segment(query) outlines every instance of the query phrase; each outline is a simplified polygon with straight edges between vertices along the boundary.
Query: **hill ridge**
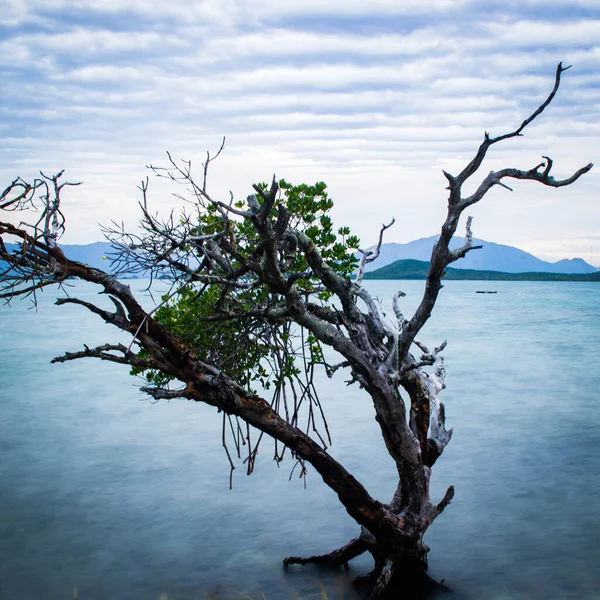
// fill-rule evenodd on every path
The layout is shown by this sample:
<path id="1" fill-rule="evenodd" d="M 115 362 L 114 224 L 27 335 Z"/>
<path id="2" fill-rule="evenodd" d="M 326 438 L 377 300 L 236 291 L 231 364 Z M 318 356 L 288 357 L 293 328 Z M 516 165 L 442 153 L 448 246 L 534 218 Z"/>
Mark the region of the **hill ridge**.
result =
<path id="1" fill-rule="evenodd" d="M 508 273 L 528 273 L 532 272 L 578 274 L 595 273 L 598 269 L 579 258 L 560 260 L 554 263 L 543 261 L 535 256 L 517 248 L 479 239 L 473 239 L 474 245 L 484 244 L 484 249 L 469 252 L 466 257 L 452 264 L 452 270 L 466 270 L 489 271 Z M 373 272 L 393 263 L 398 260 L 415 260 L 428 263 L 437 235 L 426 238 L 421 238 L 405 244 L 390 242 L 382 245 L 380 257 L 373 263 L 368 264 L 366 272 Z M 66 255 L 71 259 L 86 263 L 95 268 L 109 270 L 112 251 L 109 243 L 100 241 L 87 244 L 61 245 Z M 454 237 L 451 243 L 451 249 L 464 244 L 464 238 Z M 411 253 L 411 256 L 397 255 Z M 6 244 L 10 248 L 13 244 Z"/>
<path id="2" fill-rule="evenodd" d="M 466 257 L 453 264 L 451 268 L 509 272 L 588 273 L 596 272 L 598 268 L 589 264 L 581 258 L 562 259 L 553 263 L 538 258 L 532 254 L 515 247 L 488 241 L 481 239 L 473 238 L 474 245 L 483 245 L 482 249 L 469 252 Z M 368 265 L 366 271 L 373 271 L 399 260 L 410 259 L 429 261 L 432 248 L 438 237 L 438 235 L 422 238 L 404 244 L 392 242 L 382 244 L 379 258 L 375 262 Z M 454 249 L 464 244 L 464 238 L 456 236 L 451 241 L 450 248 Z"/>
<path id="3" fill-rule="evenodd" d="M 590 273 L 564 273 L 532 272 L 512 273 L 497 271 L 449 268 L 445 269 L 444 280 L 468 280 L 491 281 L 575 281 L 600 282 L 600 270 Z M 366 273 L 363 279 L 380 280 L 392 280 L 405 279 L 422 280 L 426 279 L 429 266 L 429 262 L 412 259 L 405 259 L 396 261 L 379 269 Z"/>

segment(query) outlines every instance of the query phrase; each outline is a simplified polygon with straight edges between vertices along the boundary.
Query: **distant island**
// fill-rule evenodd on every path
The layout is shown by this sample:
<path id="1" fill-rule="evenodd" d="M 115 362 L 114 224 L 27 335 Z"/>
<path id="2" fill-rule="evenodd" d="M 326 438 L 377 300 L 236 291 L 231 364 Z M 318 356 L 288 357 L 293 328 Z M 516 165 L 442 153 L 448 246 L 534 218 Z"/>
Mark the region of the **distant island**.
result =
<path id="1" fill-rule="evenodd" d="M 445 279 L 464 280 L 554 281 L 598 281 L 598 268 L 591 265 L 580 258 L 564 259 L 553 263 L 542 260 L 529 253 L 514 247 L 474 238 L 474 245 L 483 245 L 483 249 L 469 252 L 466 257 L 455 262 L 452 267 L 447 269 Z M 365 279 L 425 279 L 433 246 L 437 239 L 437 235 L 403 244 L 393 243 L 383 243 L 379 259 L 367 265 Z M 114 251 L 108 242 L 96 242 L 84 245 L 60 245 L 67 257 L 105 271 L 114 272 L 112 261 Z M 454 237 L 450 245 L 451 249 L 461 246 L 464 242 L 464 238 Z M 13 252 L 16 248 L 15 244 L 7 244 L 7 249 Z M 128 277 L 137 278 L 145 278 L 144 272 Z"/>
<path id="2" fill-rule="evenodd" d="M 454 263 L 451 268 L 482 271 L 491 271 L 507 273 L 531 273 L 531 272 L 580 274 L 597 272 L 600 267 L 596 267 L 579 258 L 563 259 L 556 262 L 548 262 L 518 248 L 488 241 L 474 237 L 473 244 L 484 248 L 470 252 L 463 258 Z M 433 247 L 439 236 L 433 236 L 402 244 L 390 242 L 382 245 L 379 259 L 367 265 L 367 271 L 373 271 L 391 264 L 399 260 L 412 259 L 419 261 L 429 261 Z M 456 249 L 464 244 L 464 237 L 457 236 L 450 242 L 450 249 Z"/>
<path id="3" fill-rule="evenodd" d="M 512 273 L 497 271 L 466 269 L 446 268 L 444 278 L 446 280 L 473 280 L 496 281 L 568 281 L 591 282 L 600 282 L 600 271 L 589 273 L 560 273 L 534 272 Z M 410 259 L 396 261 L 379 269 L 365 273 L 364 279 L 379 280 L 426 280 L 430 262 Z"/>

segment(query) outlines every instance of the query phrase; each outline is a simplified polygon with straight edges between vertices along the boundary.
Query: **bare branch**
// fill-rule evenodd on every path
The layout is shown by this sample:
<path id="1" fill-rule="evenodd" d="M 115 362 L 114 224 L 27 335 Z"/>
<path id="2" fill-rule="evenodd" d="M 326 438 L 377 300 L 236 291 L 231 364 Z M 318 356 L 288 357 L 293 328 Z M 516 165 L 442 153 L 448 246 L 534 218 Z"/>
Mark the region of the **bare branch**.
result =
<path id="1" fill-rule="evenodd" d="M 433 516 L 432 521 L 436 519 L 444 510 L 450 503 L 453 498 L 454 498 L 455 490 L 453 485 L 448 487 L 448 488 L 444 496 L 441 501 L 437 505 Z"/>
<path id="2" fill-rule="evenodd" d="M 404 297 L 407 295 L 403 292 L 399 290 L 394 294 L 392 301 L 393 310 L 395 314 L 398 324 L 399 329 L 402 329 L 406 321 L 404 315 L 400 306 L 400 298 Z"/>
<path id="3" fill-rule="evenodd" d="M 546 100 L 527 118 L 522 122 L 518 129 L 513 132 L 492 139 L 491 143 L 495 143 L 506 139 L 520 135 L 524 128 L 532 122 L 536 117 L 540 115 L 551 102 L 556 94 L 559 87 L 562 73 L 572 67 L 572 64 L 564 68 L 561 61 L 557 66 L 555 76 L 555 80 L 553 88 Z"/>
<path id="4" fill-rule="evenodd" d="M 473 218 L 474 217 L 470 216 L 467 218 L 466 227 L 465 241 L 464 245 L 457 249 L 450 252 L 449 251 L 448 264 L 457 260 L 464 257 L 469 251 L 484 248 L 481 245 L 473 246 L 473 239 L 471 227 Z"/>
<path id="5" fill-rule="evenodd" d="M 41 180 L 35 179 L 31 184 L 25 181 L 20 178 L 16 178 L 4 189 L 0 195 L 0 210 L 11 211 L 19 211 L 35 207 L 33 200 L 36 190 L 44 184 Z"/>
<path id="6" fill-rule="evenodd" d="M 422 373 L 425 378 L 425 383 L 429 391 L 430 419 L 428 442 L 431 450 L 431 441 L 435 446 L 437 456 L 441 455 L 444 449 L 449 442 L 453 433 L 452 429 L 446 430 L 445 425 L 445 409 L 443 404 L 439 400 L 439 394 L 445 387 L 445 370 L 443 364 L 443 357 L 439 355 L 446 342 L 434 353 L 435 358 L 434 371 L 429 375 Z M 437 458 L 431 457 L 429 466 L 432 466 Z"/>
<path id="7" fill-rule="evenodd" d="M 348 361 L 343 361 L 339 363 L 334 365 L 329 365 L 327 364 L 325 365 L 326 371 L 328 378 L 332 378 L 336 371 L 342 368 L 346 368 L 350 366 L 350 362 Z"/>
<path id="8" fill-rule="evenodd" d="M 66 304 L 75 304 L 80 305 L 86 308 L 91 312 L 98 315 L 106 322 L 114 325 L 124 330 L 128 330 L 131 326 L 131 324 L 127 319 L 122 304 L 116 300 L 113 296 L 109 296 L 116 308 L 116 313 L 111 313 L 102 309 L 91 303 L 72 297 L 60 298 L 56 300 L 55 304 L 59 306 Z"/>
<path id="9" fill-rule="evenodd" d="M 150 358 L 141 358 L 135 353 L 128 350 L 124 345 L 120 344 L 106 344 L 92 348 L 85 346 L 84 350 L 76 352 L 67 352 L 63 355 L 53 358 L 51 363 L 62 363 L 83 358 L 96 358 L 107 361 L 121 364 L 125 364 L 146 369 L 164 368 L 164 364 Z M 113 354 L 117 352 L 120 354 Z"/>
<path id="10" fill-rule="evenodd" d="M 181 398 L 192 399 L 194 398 L 187 392 L 185 388 L 175 389 L 168 389 L 156 386 L 143 386 L 139 390 L 151 396 L 156 400 L 166 399 L 168 400 Z"/>
<path id="11" fill-rule="evenodd" d="M 224 135 L 221 145 L 219 149 L 215 155 L 211 157 L 210 153 L 207 150 L 207 156 L 206 161 L 202 164 L 203 168 L 203 180 L 202 191 L 206 194 L 207 179 L 209 164 L 217 158 L 218 158 L 224 148 L 226 139 Z"/>
<path id="12" fill-rule="evenodd" d="M 378 242 L 375 248 L 364 250 L 358 250 L 362 253 L 362 257 L 359 266 L 355 282 L 357 286 L 361 285 L 364 276 L 364 272 L 366 265 L 378 259 L 383 239 L 383 235 L 386 230 L 393 226 L 395 219 L 394 219 L 387 225 L 382 225 L 379 236 Z"/>
<path id="13" fill-rule="evenodd" d="M 527 171 L 511 168 L 503 169 L 497 172 L 491 171 L 472 195 L 459 201 L 461 210 L 481 200 L 486 193 L 495 185 L 503 185 L 503 187 L 509 187 L 502 184 L 501 179 L 508 178 L 536 181 L 544 185 L 557 188 L 566 186 L 572 184 L 583 175 L 591 170 L 594 166 L 592 162 L 581 168 L 568 178 L 561 180 L 557 180 L 549 174 L 553 164 L 549 158 L 545 157 L 546 161 Z M 540 172 L 539 169 L 545 166 L 544 172 Z"/>
<path id="14" fill-rule="evenodd" d="M 315 564 L 337 566 L 348 566 L 348 561 L 358 556 L 368 550 L 368 546 L 362 537 L 352 539 L 349 543 L 338 549 L 326 554 L 308 557 L 305 558 L 292 556 L 285 558 L 283 561 L 284 566 L 296 564 L 302 565 L 311 564 Z"/>
<path id="15" fill-rule="evenodd" d="M 448 214 L 441 230 L 440 236 L 433 249 L 423 298 L 413 316 L 403 329 L 399 341 L 399 353 L 401 357 L 406 357 L 414 339 L 430 316 L 442 285 L 441 280 L 446 266 L 474 247 L 466 245 L 454 253 L 449 250 L 449 245 L 458 225 L 463 209 L 477 202 L 495 185 L 500 183 L 503 178 L 527 179 L 534 180 L 551 187 L 560 187 L 572 184 L 593 167 L 591 163 L 580 169 L 568 179 L 556 180 L 549 174 L 553 163 L 548 159 L 527 172 L 516 169 L 506 169 L 496 172 L 491 172 L 484 180 L 474 194 L 466 198 L 460 197 L 463 183 L 478 170 L 490 146 L 501 141 L 521 135 L 523 129 L 545 110 L 554 97 L 559 87 L 562 73 L 570 67 L 557 66 L 553 89 L 544 102 L 514 131 L 494 138 L 490 137 L 487 133 L 474 158 L 457 177 L 445 174 L 449 182 Z M 543 166 L 545 171 L 539 171 Z"/>
<path id="16" fill-rule="evenodd" d="M 543 103 L 528 117 L 525 119 L 517 129 L 509 133 L 501 135 L 495 138 L 491 138 L 486 132 L 482 143 L 473 159 L 457 177 L 453 178 L 450 182 L 450 189 L 456 188 L 460 189 L 464 182 L 478 170 L 485 157 L 490 146 L 501 141 L 522 135 L 522 131 L 537 117 L 541 114 L 554 98 L 559 88 L 561 80 L 562 73 L 572 67 L 563 67 L 561 61 L 556 68 L 554 85 L 550 93 Z"/>

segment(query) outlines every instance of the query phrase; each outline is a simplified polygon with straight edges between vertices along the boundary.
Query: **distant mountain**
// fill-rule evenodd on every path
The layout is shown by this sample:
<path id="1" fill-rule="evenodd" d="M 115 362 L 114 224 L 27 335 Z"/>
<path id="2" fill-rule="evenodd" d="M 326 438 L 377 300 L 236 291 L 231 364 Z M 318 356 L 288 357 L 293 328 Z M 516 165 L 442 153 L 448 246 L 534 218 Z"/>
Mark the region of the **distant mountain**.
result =
<path id="1" fill-rule="evenodd" d="M 589 281 L 600 282 L 600 270 L 593 273 L 577 274 L 538 272 L 532 272 L 514 273 L 480 270 L 447 268 L 445 271 L 444 280 L 472 280 L 505 281 Z M 408 259 L 397 261 L 377 270 L 365 273 L 365 279 L 381 279 L 390 280 L 403 279 L 422 280 L 426 278 L 430 262 Z"/>
<path id="2" fill-rule="evenodd" d="M 111 253 L 111 245 L 107 242 L 94 242 L 94 243 L 83 245 L 61 245 L 61 248 L 67 257 L 73 260 L 85 263 L 93 267 L 104 271 L 109 270 L 111 262 L 109 258 L 105 258 Z M 6 244 L 8 251 L 14 251 L 16 248 L 16 244 Z"/>
<path id="3" fill-rule="evenodd" d="M 109 256 L 111 252 L 111 245 L 107 242 L 95 242 L 87 245 L 61 245 L 62 250 L 69 259 L 85 263 L 91 266 L 105 271 L 109 270 L 111 262 Z"/>
<path id="4" fill-rule="evenodd" d="M 452 269 L 465 269 L 511 273 L 530 273 L 534 272 L 578 274 L 593 273 L 599 270 L 580 258 L 560 260 L 554 263 L 544 261 L 531 254 L 517 248 L 473 238 L 474 245 L 483 245 L 483 249 L 470 251 L 466 257 L 452 264 Z M 379 269 L 397 261 L 410 259 L 428 262 L 437 236 L 425 237 L 405 244 L 387 243 L 382 245 L 379 259 L 367 266 L 366 271 L 370 272 Z M 111 245 L 107 242 L 96 242 L 86 245 L 60 245 L 67 257 L 103 270 L 110 270 L 110 259 L 103 258 L 111 255 Z M 459 247 L 464 243 L 464 238 L 454 237 L 450 245 L 452 249 Z M 10 243 L 8 249 L 15 248 Z"/>
<path id="5" fill-rule="evenodd" d="M 517 248 L 474 238 L 473 245 L 483 245 L 482 249 L 470 251 L 464 258 L 453 263 L 452 268 L 461 269 L 470 269 L 514 273 L 535 272 L 558 273 L 592 273 L 597 271 L 596 267 L 590 265 L 580 258 L 570 259 L 564 259 L 554 263 L 544 261 L 531 254 Z M 405 244 L 389 243 L 383 244 L 381 248 L 380 257 L 374 262 L 367 265 L 366 272 L 381 268 L 398 260 L 412 259 L 426 262 L 430 260 L 433 246 L 437 240 L 438 236 L 426 237 Z M 464 238 L 456 237 L 451 240 L 450 248 L 454 249 L 464 245 Z"/>

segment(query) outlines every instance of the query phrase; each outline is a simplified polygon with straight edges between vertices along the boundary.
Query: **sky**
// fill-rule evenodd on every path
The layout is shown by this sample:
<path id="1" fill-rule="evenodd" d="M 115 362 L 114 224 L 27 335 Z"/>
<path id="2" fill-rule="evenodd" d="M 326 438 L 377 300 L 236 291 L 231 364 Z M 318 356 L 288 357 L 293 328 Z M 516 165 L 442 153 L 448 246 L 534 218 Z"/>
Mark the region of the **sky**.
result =
<path id="1" fill-rule="evenodd" d="M 551 107 L 519 137 L 493 147 L 467 193 L 490 171 L 505 167 L 532 168 L 547 154 L 555 160 L 554 176 L 564 178 L 588 162 L 600 162 L 600 3 L 596 0 L 477 0 L 277 0 L 167 0 L 0 0 L 0 189 L 17 176 L 33 178 L 39 170 L 52 174 L 66 168 L 66 179 L 84 184 L 64 191 L 63 205 L 68 225 L 62 242 L 83 244 L 102 239 L 100 225 L 116 221 L 134 230 L 138 217 L 139 183 L 149 174 L 146 165 L 165 165 L 167 150 L 177 159 L 190 159 L 199 172 L 207 150 L 216 151 L 225 135 L 225 152 L 210 166 L 208 190 L 217 199 L 246 198 L 253 183 L 282 177 L 294 183 L 325 181 L 335 202 L 334 219 L 340 225 L 349 225 L 367 247 L 375 241 L 382 223 L 397 219 L 385 241 L 406 242 L 437 233 L 444 218 L 447 196 L 442 168 L 456 175 L 472 158 L 486 130 L 495 136 L 515 129 L 549 94 L 557 63 L 572 64 Z M 578 257 L 600 266 L 600 165 L 569 188 L 552 189 L 533 182 L 515 182 L 512 193 L 498 186 L 471 210 L 475 237 L 516 246 L 549 260 Z M 181 204 L 172 195 L 182 191 L 150 177 L 150 206 L 162 214 Z"/>

